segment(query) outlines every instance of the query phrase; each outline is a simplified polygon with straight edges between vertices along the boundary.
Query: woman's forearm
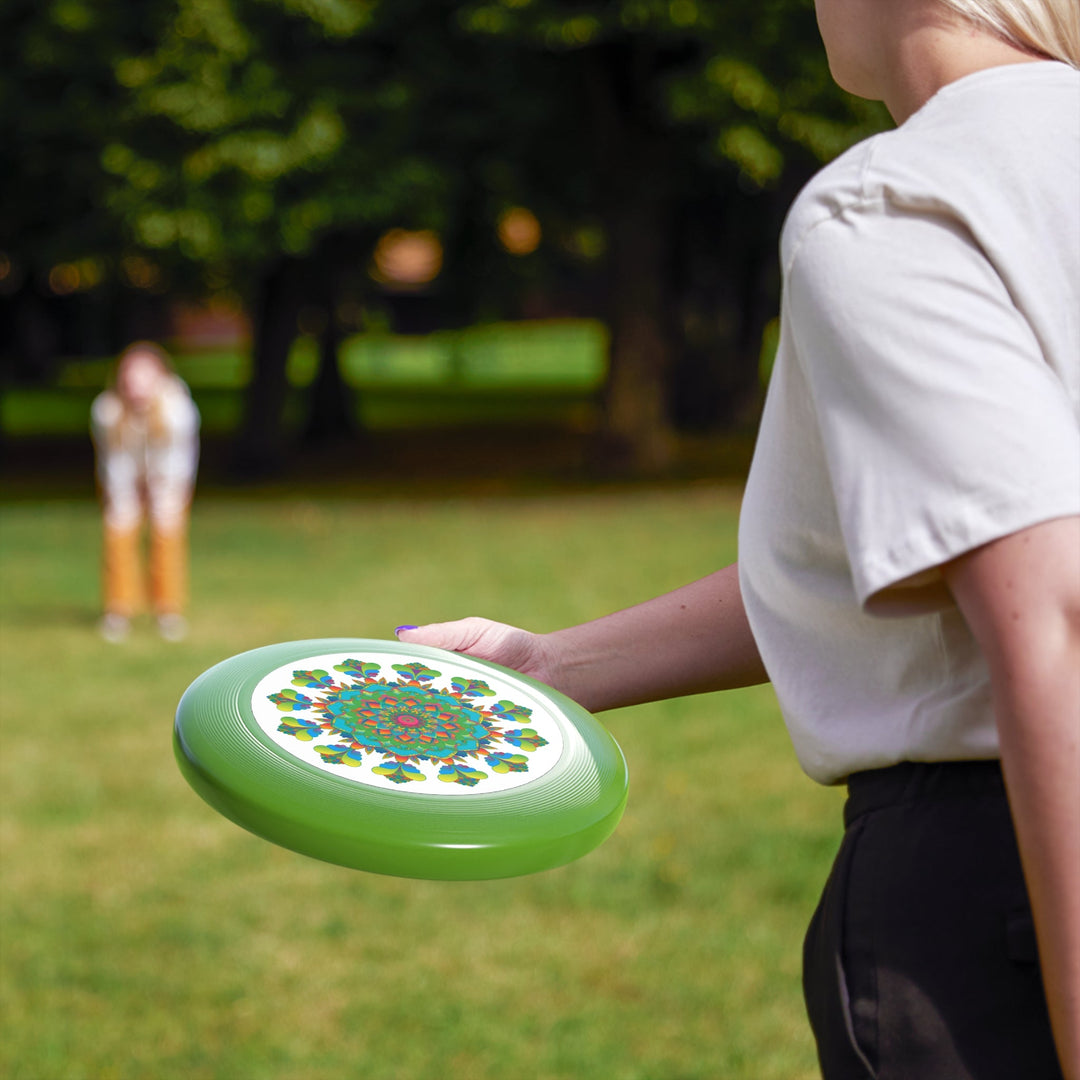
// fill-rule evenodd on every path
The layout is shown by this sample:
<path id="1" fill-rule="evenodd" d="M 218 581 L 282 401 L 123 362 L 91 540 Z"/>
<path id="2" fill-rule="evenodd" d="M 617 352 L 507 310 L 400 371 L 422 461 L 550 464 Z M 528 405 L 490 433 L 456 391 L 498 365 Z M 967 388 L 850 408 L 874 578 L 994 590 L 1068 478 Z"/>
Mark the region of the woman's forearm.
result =
<path id="1" fill-rule="evenodd" d="M 744 686 L 768 681 L 748 623 L 739 587 L 737 563 L 674 591 L 593 621 L 540 636 L 554 674 L 552 683 L 593 712 L 664 698 Z"/>
<path id="2" fill-rule="evenodd" d="M 674 591 L 592 621 L 543 635 L 483 618 L 470 617 L 449 622 L 397 628 L 400 640 L 455 651 L 499 663 L 545 682 L 594 712 L 670 697 L 745 686 L 768 681 L 745 612 L 739 587 L 737 563 Z"/>

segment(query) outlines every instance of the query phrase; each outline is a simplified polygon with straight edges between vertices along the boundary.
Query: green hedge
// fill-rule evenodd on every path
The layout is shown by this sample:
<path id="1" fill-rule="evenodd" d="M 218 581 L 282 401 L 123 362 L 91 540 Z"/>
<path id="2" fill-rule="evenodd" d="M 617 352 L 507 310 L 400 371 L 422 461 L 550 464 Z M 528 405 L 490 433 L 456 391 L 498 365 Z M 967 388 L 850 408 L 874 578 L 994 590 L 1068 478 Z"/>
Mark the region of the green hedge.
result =
<path id="1" fill-rule="evenodd" d="M 358 334 L 343 340 L 338 353 L 343 378 L 357 393 L 357 418 L 368 428 L 423 426 L 438 424 L 544 421 L 574 424 L 588 423 L 592 414 L 591 398 L 602 385 L 607 372 L 608 334 L 602 323 L 590 320 L 553 321 L 494 324 L 421 336 Z M 53 386 L 7 389 L 0 400 L 0 430 L 10 436 L 75 434 L 87 430 L 90 404 L 108 381 L 112 359 L 75 359 L 63 365 Z M 190 387 L 203 415 L 204 431 L 225 432 L 234 429 L 242 414 L 242 394 L 251 376 L 251 354 L 238 349 L 175 353 L 175 367 Z M 292 393 L 287 409 L 294 422 L 304 413 L 304 393 L 317 369 L 317 343 L 306 335 L 295 341 L 287 364 Z"/>

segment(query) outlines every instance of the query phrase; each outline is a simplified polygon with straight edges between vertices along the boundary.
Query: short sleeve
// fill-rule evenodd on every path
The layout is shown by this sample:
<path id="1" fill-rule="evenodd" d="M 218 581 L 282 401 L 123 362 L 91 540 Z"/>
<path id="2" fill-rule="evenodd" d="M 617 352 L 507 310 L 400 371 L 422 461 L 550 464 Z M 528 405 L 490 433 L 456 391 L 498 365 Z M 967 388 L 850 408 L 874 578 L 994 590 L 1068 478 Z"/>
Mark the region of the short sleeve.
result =
<path id="1" fill-rule="evenodd" d="M 1040 522 L 1080 512 L 1080 434 L 1076 406 L 1002 280 L 967 230 L 945 214 L 896 211 L 887 202 L 853 208 L 812 228 L 792 256 L 785 283 L 796 354 L 808 381 L 858 601 L 870 610 L 888 611 L 893 604 L 931 609 L 946 602 L 939 566 L 971 549 Z"/>

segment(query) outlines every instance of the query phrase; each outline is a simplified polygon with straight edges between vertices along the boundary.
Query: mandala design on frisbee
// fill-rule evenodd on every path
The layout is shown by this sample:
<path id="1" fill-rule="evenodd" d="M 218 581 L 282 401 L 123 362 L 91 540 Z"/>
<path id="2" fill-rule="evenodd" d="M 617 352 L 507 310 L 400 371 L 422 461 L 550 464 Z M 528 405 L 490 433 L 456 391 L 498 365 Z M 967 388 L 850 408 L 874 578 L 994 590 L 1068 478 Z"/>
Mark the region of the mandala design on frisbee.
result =
<path id="1" fill-rule="evenodd" d="M 557 762 L 563 744 L 559 725 L 536 708 L 503 697 L 487 682 L 462 673 L 444 673 L 417 662 L 383 665 L 367 658 L 315 657 L 299 664 L 323 663 L 325 667 L 288 665 L 262 678 L 253 695 L 253 711 L 262 730 L 291 754 L 324 770 L 375 786 L 443 794 L 503 790 L 537 779 Z"/>

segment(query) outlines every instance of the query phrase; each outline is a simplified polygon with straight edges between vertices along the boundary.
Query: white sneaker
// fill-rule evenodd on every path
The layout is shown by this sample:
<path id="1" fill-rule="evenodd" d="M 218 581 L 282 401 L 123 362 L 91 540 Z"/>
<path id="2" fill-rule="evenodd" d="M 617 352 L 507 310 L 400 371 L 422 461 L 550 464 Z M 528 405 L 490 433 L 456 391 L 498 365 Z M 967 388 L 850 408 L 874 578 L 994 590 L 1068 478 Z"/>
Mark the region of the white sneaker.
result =
<path id="1" fill-rule="evenodd" d="M 98 629 L 100 636 L 106 641 L 114 644 L 122 642 L 127 638 L 130 630 L 130 620 L 125 616 L 115 613 L 106 613 L 99 622 Z"/>
<path id="2" fill-rule="evenodd" d="M 187 636 L 188 624 L 184 616 L 177 613 L 166 613 L 157 617 L 157 624 L 159 635 L 165 640 L 171 642 L 179 642 Z"/>

